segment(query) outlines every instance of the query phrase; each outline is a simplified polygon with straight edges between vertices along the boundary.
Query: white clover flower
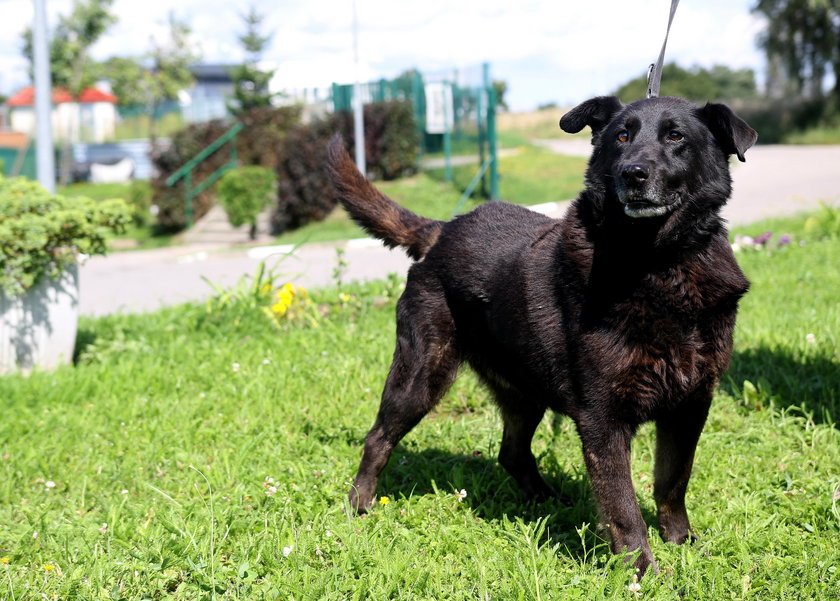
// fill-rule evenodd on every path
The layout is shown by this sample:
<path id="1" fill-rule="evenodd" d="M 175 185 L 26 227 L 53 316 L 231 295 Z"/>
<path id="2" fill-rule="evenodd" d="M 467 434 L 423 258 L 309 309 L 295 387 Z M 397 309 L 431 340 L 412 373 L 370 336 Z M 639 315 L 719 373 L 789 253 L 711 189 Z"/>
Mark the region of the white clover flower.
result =
<path id="1" fill-rule="evenodd" d="M 282 550 L 283 554 L 284 557 L 288 557 L 292 552 L 294 548 L 292 544 L 288 546 L 284 546 Z"/>
<path id="2" fill-rule="evenodd" d="M 49 489 L 51 489 L 55 487 L 56 485 L 54 481 L 49 480 L 44 483 L 46 488 Z"/>
<path id="3" fill-rule="evenodd" d="M 463 501 L 467 496 L 467 492 L 464 488 L 459 491 L 455 491 L 455 496 L 458 501 L 459 502 L 463 502 Z"/>
<path id="4" fill-rule="evenodd" d="M 814 334 L 809 332 L 806 336 L 806 342 L 809 344 L 816 344 L 816 338 Z"/>

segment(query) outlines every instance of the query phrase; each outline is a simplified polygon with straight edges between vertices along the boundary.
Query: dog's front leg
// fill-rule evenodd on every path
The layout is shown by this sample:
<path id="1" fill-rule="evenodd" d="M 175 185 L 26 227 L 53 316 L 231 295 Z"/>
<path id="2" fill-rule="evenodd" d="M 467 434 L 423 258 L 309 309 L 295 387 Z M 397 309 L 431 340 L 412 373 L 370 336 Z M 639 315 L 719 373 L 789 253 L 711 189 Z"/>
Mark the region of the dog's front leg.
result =
<path id="1" fill-rule="evenodd" d="M 641 576 L 649 567 L 658 573 L 658 568 L 651 552 L 647 536 L 647 527 L 642 517 L 631 478 L 630 461 L 630 446 L 633 430 L 629 425 L 612 423 L 601 416 L 583 416 L 578 422 L 578 429 L 582 440 L 583 452 L 593 491 L 602 519 L 606 521 L 611 540 L 611 548 L 614 553 L 639 551 L 634 564 Z"/>
<path id="2" fill-rule="evenodd" d="M 679 544 L 693 538 L 685 506 L 685 495 L 691 473 L 696 446 L 705 422 L 711 400 L 711 391 L 705 392 L 697 398 L 691 399 L 669 414 L 661 417 L 656 421 L 657 441 L 654 474 L 654 497 L 656 502 L 660 532 L 664 541 Z"/>

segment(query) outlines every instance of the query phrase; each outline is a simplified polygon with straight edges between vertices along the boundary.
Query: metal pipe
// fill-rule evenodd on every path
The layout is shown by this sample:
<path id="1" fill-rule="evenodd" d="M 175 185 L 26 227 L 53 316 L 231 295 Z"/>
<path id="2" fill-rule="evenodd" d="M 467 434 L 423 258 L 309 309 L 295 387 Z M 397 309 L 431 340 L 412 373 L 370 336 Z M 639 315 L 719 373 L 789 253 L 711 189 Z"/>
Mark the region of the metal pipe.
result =
<path id="1" fill-rule="evenodd" d="M 36 131 L 36 162 L 38 181 L 49 193 L 55 194 L 55 159 L 53 146 L 52 125 L 52 105 L 51 96 L 52 89 L 45 0 L 33 0 L 34 8 L 33 35 L 34 79 L 35 93 Z"/>

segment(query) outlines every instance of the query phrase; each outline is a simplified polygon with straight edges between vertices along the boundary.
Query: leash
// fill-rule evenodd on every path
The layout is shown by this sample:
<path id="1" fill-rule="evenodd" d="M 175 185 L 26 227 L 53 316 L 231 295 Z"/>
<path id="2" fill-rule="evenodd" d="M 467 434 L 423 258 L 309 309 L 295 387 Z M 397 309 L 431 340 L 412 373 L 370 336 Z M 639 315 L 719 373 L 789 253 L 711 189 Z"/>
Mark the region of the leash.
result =
<path id="1" fill-rule="evenodd" d="M 647 88 L 647 98 L 659 97 L 661 78 L 665 52 L 669 34 L 676 10 L 680 0 L 671 0 L 670 14 L 665 37 L 657 62 L 649 66 L 647 79 L 648 83 Z"/>

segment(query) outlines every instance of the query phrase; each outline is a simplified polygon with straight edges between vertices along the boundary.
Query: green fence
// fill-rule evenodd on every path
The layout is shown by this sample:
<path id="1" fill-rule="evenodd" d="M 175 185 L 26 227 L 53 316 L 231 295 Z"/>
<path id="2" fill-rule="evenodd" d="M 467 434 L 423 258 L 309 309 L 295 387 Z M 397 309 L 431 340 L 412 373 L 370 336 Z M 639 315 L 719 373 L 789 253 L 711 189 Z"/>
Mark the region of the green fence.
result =
<path id="1" fill-rule="evenodd" d="M 0 164 L 2 168 L 0 172 L 7 177 L 21 175 L 34 180 L 37 178 L 35 145 L 32 144 L 23 149 L 7 147 L 0 147 Z"/>
<path id="2" fill-rule="evenodd" d="M 406 100 L 412 103 L 420 143 L 421 158 L 425 166 L 443 167 L 446 180 L 451 181 L 453 164 L 475 164 L 477 174 L 465 191 L 461 204 L 477 190 L 484 198 L 499 199 L 496 130 L 495 126 L 496 98 L 490 77 L 490 65 L 484 64 L 477 72 L 473 69 L 472 76 L 456 71 L 426 75 L 414 70 L 392 80 L 382 80 L 360 84 L 361 96 L 364 103 L 392 100 Z M 332 84 L 333 107 L 335 111 L 353 110 L 354 85 Z"/>

